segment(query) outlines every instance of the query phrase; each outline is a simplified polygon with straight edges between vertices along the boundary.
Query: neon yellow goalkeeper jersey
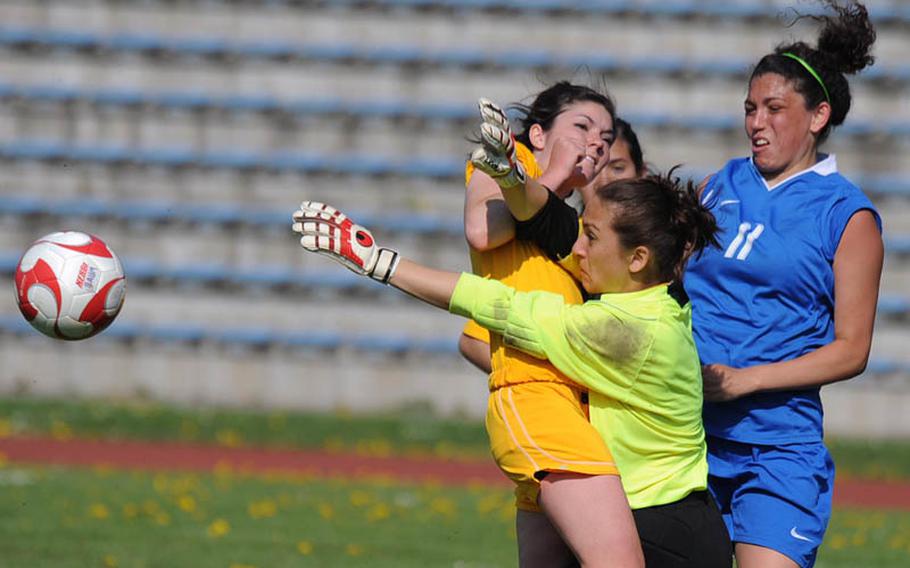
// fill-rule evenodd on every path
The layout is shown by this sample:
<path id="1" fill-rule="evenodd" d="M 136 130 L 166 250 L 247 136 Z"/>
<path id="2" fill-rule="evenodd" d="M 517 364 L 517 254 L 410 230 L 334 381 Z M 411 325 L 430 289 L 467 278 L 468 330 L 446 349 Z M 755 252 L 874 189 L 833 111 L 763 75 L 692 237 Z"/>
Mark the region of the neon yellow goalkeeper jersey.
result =
<path id="1" fill-rule="evenodd" d="M 681 306 L 668 292 L 667 284 L 636 292 L 607 294 L 579 305 L 566 304 L 560 295 L 547 292 L 518 292 L 499 282 L 464 273 L 459 280 L 449 306 L 450 312 L 469 317 L 494 332 L 502 334 L 506 344 L 552 362 L 557 369 L 590 390 L 590 420 L 607 443 L 616 460 L 631 507 L 635 509 L 674 502 L 707 486 L 706 450 L 702 420 L 702 384 L 700 366 L 691 331 L 691 311 L 689 305 Z"/>

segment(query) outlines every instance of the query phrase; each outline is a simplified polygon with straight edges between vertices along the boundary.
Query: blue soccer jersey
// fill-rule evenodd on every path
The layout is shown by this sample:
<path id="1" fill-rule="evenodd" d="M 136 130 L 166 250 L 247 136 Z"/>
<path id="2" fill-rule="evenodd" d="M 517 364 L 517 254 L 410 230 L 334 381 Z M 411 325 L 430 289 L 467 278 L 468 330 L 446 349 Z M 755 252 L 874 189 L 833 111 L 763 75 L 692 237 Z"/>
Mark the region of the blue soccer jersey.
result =
<path id="1" fill-rule="evenodd" d="M 712 210 L 720 228 L 721 249 L 710 248 L 688 262 L 684 283 L 692 304 L 694 334 L 702 364 L 718 363 L 740 368 L 793 359 L 830 343 L 834 338 L 834 256 L 847 222 L 858 210 L 872 210 L 881 229 L 879 215 L 862 191 L 838 173 L 833 154 L 770 189 L 749 158 L 734 159 L 711 178 L 704 190 L 702 199 Z M 761 392 L 729 402 L 704 404 L 705 432 L 712 436 L 749 443 L 768 444 L 821 441 L 822 437 L 822 409 L 818 387 L 796 391 Z"/>

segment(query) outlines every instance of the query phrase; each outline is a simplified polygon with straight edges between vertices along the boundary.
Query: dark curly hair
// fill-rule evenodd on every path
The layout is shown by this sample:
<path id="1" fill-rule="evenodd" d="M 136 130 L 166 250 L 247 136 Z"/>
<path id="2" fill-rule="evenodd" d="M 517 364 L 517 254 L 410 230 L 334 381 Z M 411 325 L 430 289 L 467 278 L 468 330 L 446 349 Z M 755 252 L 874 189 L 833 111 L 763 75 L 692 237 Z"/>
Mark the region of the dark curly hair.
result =
<path id="1" fill-rule="evenodd" d="M 760 76 L 770 73 L 778 74 L 791 81 L 795 89 L 804 97 L 807 109 L 813 109 L 826 100 L 831 104 L 831 117 L 818 136 L 818 144 L 826 140 L 832 128 L 843 123 L 851 107 L 852 98 L 846 75 L 856 73 L 875 62 L 870 50 L 877 36 L 865 6 L 857 1 L 841 7 L 836 0 L 824 0 L 824 4 L 834 12 L 830 15 L 797 15 L 797 19 L 810 18 L 822 23 L 815 49 L 802 41 L 780 45 L 770 54 L 764 56 L 753 69 L 749 82 Z M 819 81 L 797 61 L 785 55 L 785 53 L 793 54 L 804 60 L 816 71 L 828 92 L 828 97 Z"/>

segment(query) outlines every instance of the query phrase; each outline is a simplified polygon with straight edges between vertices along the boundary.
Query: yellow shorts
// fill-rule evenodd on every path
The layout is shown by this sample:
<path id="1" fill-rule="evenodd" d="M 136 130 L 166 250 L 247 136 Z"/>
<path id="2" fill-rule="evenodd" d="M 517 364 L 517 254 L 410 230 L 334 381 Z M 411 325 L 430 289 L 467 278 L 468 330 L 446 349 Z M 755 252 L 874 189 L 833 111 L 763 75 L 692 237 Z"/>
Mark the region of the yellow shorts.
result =
<path id="1" fill-rule="evenodd" d="M 538 504 L 539 484 L 544 472 L 572 472 L 592 475 L 619 474 L 611 453 L 603 439 L 589 422 L 586 404 L 582 402 L 583 391 L 567 384 L 551 382 L 532 382 L 499 388 L 490 393 L 486 421 L 493 456 L 501 470 L 516 483 L 516 507 L 530 511 L 541 511 Z"/>

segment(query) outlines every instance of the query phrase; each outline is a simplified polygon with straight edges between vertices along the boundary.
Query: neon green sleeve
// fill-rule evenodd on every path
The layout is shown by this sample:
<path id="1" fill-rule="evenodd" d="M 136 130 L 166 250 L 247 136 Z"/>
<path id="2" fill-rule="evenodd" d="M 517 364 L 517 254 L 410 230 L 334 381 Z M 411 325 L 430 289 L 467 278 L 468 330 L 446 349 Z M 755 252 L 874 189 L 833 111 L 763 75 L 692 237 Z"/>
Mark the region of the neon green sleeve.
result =
<path id="1" fill-rule="evenodd" d="M 632 386 L 650 345 L 650 335 L 641 320 L 599 302 L 590 302 L 580 305 L 566 305 L 561 295 L 542 291 L 518 292 L 499 282 L 465 274 L 459 280 L 450 303 L 450 312 L 472 318 L 484 327 L 502 335 L 506 344 L 540 358 L 546 358 L 571 379 L 595 391 L 620 400 L 625 398 L 624 394 Z"/>

